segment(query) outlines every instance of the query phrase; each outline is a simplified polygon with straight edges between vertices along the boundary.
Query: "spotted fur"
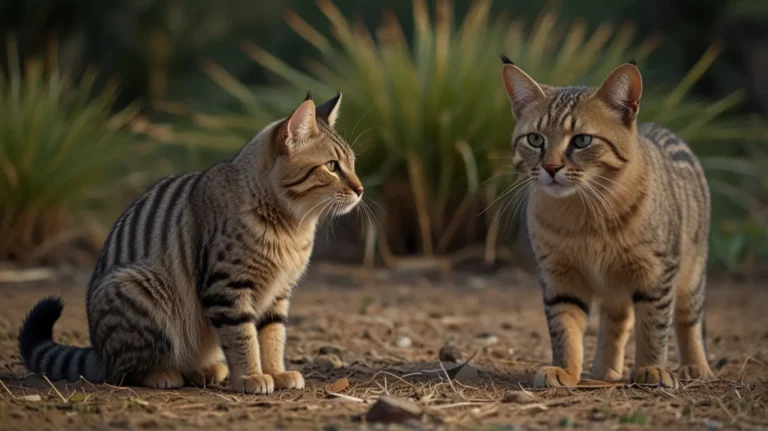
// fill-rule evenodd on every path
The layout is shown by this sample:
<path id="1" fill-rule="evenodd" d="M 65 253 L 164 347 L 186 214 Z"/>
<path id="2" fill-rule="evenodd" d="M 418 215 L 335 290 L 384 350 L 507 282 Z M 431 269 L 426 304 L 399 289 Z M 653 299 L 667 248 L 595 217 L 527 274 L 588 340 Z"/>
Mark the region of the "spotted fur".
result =
<path id="1" fill-rule="evenodd" d="M 313 247 L 316 225 L 321 217 L 346 213 L 358 203 L 364 190 L 354 170 L 355 157 L 349 145 L 334 130 L 342 94 L 317 107 L 308 99 L 288 118 L 265 127 L 231 159 L 200 172 L 185 173 L 162 179 L 134 201 L 116 222 L 107 239 L 90 282 L 86 299 L 92 347 L 78 348 L 54 343 L 51 330 L 63 307 L 57 298 L 44 299 L 30 311 L 19 338 L 22 357 L 28 370 L 42 373 L 53 379 L 76 380 L 82 376 L 89 381 L 134 384 L 175 389 L 186 381 L 200 385 L 220 381 L 228 376 L 236 392 L 269 393 L 276 388 L 302 388 L 305 382 L 299 373 L 285 370 L 283 357 L 290 297 L 306 267 Z"/>
<path id="2" fill-rule="evenodd" d="M 676 387 L 679 378 L 707 378 L 713 376 L 705 355 L 703 321 L 710 212 L 710 193 L 701 165 L 686 143 L 672 132 L 655 124 L 636 124 L 642 91 L 641 75 L 635 64 L 624 64 L 612 72 L 597 90 L 584 87 L 555 87 L 539 84 L 506 58 L 502 76 L 516 122 L 512 140 L 515 170 L 521 173 L 523 184 L 531 192 L 527 208 L 527 223 L 539 270 L 552 348 L 552 366 L 543 367 L 536 375 L 535 386 L 576 386 L 583 368 L 583 338 L 593 301 L 600 301 L 600 324 L 597 350 L 592 369 L 592 379 L 622 380 L 625 345 L 635 321 L 636 355 L 630 381 Z M 681 365 L 677 376 L 667 369 L 667 341 L 673 328 L 677 336 Z"/>

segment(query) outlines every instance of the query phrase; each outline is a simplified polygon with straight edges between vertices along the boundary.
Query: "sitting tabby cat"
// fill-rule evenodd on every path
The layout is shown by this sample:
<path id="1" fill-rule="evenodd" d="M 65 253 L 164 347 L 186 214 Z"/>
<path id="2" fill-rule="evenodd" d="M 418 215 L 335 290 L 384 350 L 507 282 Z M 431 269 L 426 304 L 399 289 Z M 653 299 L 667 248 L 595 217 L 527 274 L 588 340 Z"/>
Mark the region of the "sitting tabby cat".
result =
<path id="1" fill-rule="evenodd" d="M 334 215 L 348 213 L 359 201 L 364 190 L 354 170 L 354 154 L 350 147 L 333 129 L 342 100 L 340 95 L 317 107 L 309 97 L 286 119 L 269 124 L 229 160 L 203 171 L 172 176 L 157 183 L 141 196 L 118 218 L 105 244 L 87 291 L 87 307 L 92 347 L 82 348 L 61 345 L 52 341 L 52 328 L 63 307 L 57 298 L 44 299 L 30 311 L 19 336 L 21 354 L 27 369 L 58 379 L 76 380 L 81 376 L 92 382 L 123 382 L 158 388 L 179 388 L 187 380 L 199 386 L 224 380 L 228 375 L 236 392 L 267 394 L 278 388 L 304 388 L 302 374 L 284 369 L 285 327 L 291 293 L 308 264 L 318 220 L 324 213 Z"/>
<path id="2" fill-rule="evenodd" d="M 595 379 L 614 381 L 622 379 L 625 343 L 635 320 L 636 354 L 630 377 L 632 382 L 677 387 L 678 378 L 667 370 L 667 342 L 672 325 L 676 331 L 681 365 L 681 378 L 710 378 L 712 374 L 705 354 L 703 312 L 711 194 L 698 159 L 681 139 L 668 130 L 653 124 L 636 124 L 642 90 L 641 74 L 633 62 L 619 66 L 596 90 L 583 87 L 553 87 L 539 84 L 504 56 L 503 81 L 516 121 L 513 137 L 515 171 L 523 172 L 525 186 L 533 187 L 527 210 L 527 224 L 540 272 L 546 316 L 551 337 L 553 365 L 541 368 L 535 376 L 535 387 L 576 386 L 582 371 L 584 334 L 592 299 L 601 299 L 598 345 L 591 375 Z"/>

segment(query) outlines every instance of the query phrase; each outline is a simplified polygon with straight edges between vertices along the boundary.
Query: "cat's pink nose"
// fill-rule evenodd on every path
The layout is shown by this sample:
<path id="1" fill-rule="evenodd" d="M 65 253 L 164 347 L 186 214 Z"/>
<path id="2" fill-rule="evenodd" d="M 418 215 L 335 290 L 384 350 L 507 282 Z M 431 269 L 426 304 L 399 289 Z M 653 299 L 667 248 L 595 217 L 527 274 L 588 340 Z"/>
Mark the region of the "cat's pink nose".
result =
<path id="1" fill-rule="evenodd" d="M 545 171 L 552 177 L 554 178 L 555 174 L 561 169 L 565 166 L 563 165 L 546 164 L 542 166 Z"/>
<path id="2" fill-rule="evenodd" d="M 353 188 L 353 189 L 355 193 L 359 196 L 361 196 L 363 193 L 364 189 L 362 185 L 358 186 Z"/>

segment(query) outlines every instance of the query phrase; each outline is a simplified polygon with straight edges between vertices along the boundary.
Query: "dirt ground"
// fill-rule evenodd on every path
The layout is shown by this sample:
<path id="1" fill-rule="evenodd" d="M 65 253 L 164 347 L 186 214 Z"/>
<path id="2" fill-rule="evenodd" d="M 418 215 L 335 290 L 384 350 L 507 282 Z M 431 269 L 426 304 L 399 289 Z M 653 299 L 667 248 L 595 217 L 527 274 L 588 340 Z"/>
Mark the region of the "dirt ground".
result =
<path id="1" fill-rule="evenodd" d="M 491 275 L 456 275 L 449 281 L 381 272 L 375 281 L 363 286 L 348 277 L 330 276 L 314 271 L 296 293 L 292 309 L 286 355 L 288 368 L 302 371 L 307 381 L 307 389 L 280 391 L 268 396 L 233 394 L 226 384 L 220 387 L 161 390 L 59 382 L 52 385 L 37 376 L 28 376 L 20 362 L 16 340 L 20 323 L 27 310 L 44 295 L 60 294 L 67 304 L 54 332 L 57 341 L 85 346 L 88 342 L 84 302 L 87 273 L 48 283 L 0 283 L 0 430 L 43 429 L 374 429 L 364 416 L 380 395 L 388 394 L 409 400 L 424 408 L 423 420 L 406 426 L 430 429 L 545 429 L 565 427 L 600 429 L 721 429 L 768 429 L 768 288 L 758 283 L 714 281 L 709 286 L 707 313 L 709 356 L 718 379 L 711 383 L 685 382 L 679 391 L 624 385 L 607 386 L 588 380 L 578 389 L 533 390 L 531 380 L 537 367 L 549 361 L 550 348 L 540 296 L 532 279 L 523 272 L 504 272 Z M 447 342 L 455 345 L 464 360 L 474 357 L 457 375 L 455 362 L 438 362 L 438 352 Z M 594 353 L 596 315 L 586 337 L 587 368 Z M 634 352 L 631 341 L 625 365 L 630 368 Z M 670 343 L 670 359 L 677 363 L 675 344 Z"/>

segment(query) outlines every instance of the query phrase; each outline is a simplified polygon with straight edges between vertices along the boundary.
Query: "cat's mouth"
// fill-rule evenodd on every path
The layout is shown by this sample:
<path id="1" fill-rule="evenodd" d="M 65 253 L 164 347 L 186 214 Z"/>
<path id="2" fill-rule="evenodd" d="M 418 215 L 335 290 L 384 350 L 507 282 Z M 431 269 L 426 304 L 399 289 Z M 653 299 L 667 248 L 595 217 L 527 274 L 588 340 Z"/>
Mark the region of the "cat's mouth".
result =
<path id="1" fill-rule="evenodd" d="M 554 178 L 549 177 L 539 181 L 539 187 L 548 195 L 552 197 L 559 198 L 570 196 L 571 194 L 575 193 L 575 186 L 566 180 L 562 180 L 558 178 Z"/>
<path id="2" fill-rule="evenodd" d="M 337 215 L 343 215 L 348 213 L 357 206 L 362 199 L 362 196 L 356 196 L 346 199 L 346 204 L 337 211 Z"/>

